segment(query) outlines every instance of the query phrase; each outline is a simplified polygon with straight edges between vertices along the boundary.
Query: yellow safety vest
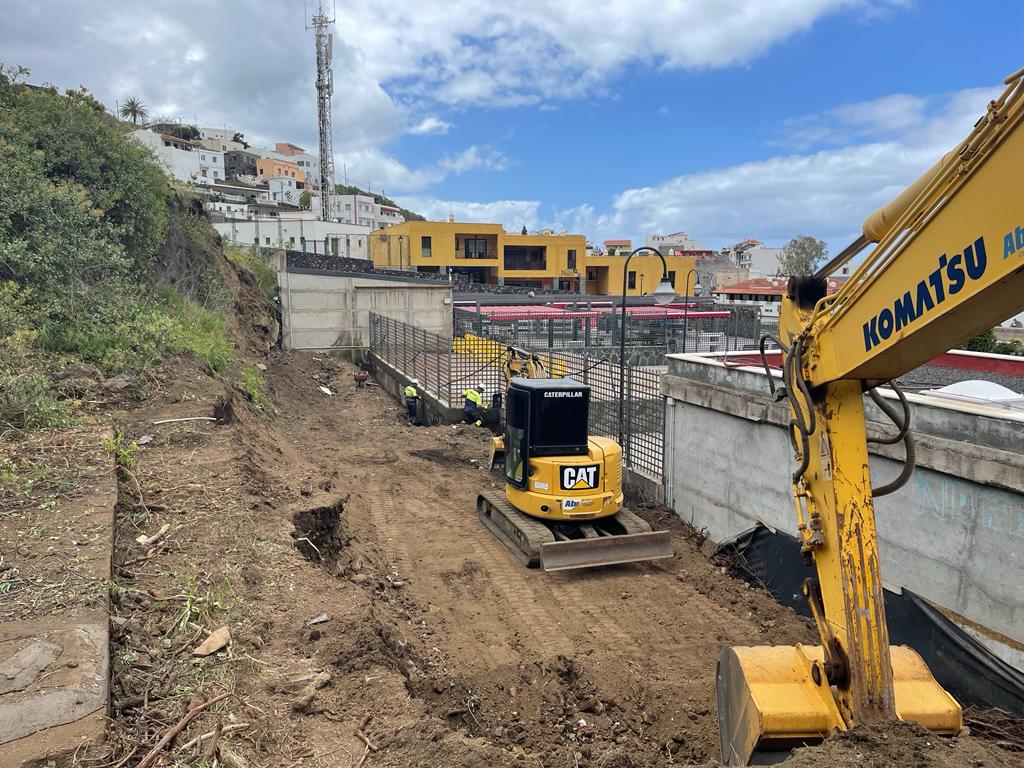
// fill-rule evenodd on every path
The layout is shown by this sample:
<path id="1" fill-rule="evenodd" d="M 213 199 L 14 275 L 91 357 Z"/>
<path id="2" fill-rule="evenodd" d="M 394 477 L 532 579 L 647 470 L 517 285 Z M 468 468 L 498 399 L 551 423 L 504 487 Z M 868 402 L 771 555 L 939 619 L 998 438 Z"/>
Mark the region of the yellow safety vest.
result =
<path id="1" fill-rule="evenodd" d="M 478 406 L 481 406 L 482 402 L 481 395 L 474 389 L 470 388 L 465 391 L 464 394 L 465 399 L 473 403 Z"/>
<path id="2" fill-rule="evenodd" d="M 410 385 L 405 388 L 405 397 L 410 398 L 414 398 L 418 396 L 417 391 L 414 386 Z"/>

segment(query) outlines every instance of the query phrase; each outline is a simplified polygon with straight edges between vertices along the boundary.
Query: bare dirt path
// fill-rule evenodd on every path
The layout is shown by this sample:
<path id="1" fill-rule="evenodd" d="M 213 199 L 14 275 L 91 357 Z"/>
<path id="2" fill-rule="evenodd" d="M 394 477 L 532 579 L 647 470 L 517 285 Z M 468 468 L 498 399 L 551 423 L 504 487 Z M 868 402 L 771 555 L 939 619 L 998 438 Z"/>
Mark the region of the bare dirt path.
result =
<path id="1" fill-rule="evenodd" d="M 142 406 L 123 413 L 118 427 L 132 438 L 153 437 L 137 450 L 138 470 L 149 511 L 122 510 L 116 562 L 131 559 L 131 539 L 170 522 L 172 531 L 156 558 L 119 569 L 114 668 L 114 698 L 132 705 L 118 709 L 110 744 L 119 758 L 142 738 L 151 746 L 188 708 L 222 691 L 233 693 L 188 726 L 176 745 L 221 725 L 240 726 L 221 738 L 221 755 L 264 766 L 539 766 L 627 766 L 713 764 L 718 752 L 712 676 L 721 645 L 810 642 L 815 636 L 805 622 L 711 563 L 696 536 L 669 514 L 639 510 L 673 531 L 675 556 L 659 563 L 548 575 L 525 569 L 474 517 L 476 493 L 497 480 L 484 470 L 487 435 L 471 427 L 413 428 L 403 421 L 401 408 L 375 387 L 355 388 L 350 365 L 306 355 L 274 354 L 265 375 L 281 412 L 267 420 L 239 401 L 219 410 L 231 423 L 190 422 L 154 427 L 156 419 L 211 412 L 224 389 L 182 364 Z M 230 628 L 233 643 L 212 657 L 192 658 L 191 648 L 221 624 Z M 196 756 L 172 744 L 167 753 L 184 762 Z"/>

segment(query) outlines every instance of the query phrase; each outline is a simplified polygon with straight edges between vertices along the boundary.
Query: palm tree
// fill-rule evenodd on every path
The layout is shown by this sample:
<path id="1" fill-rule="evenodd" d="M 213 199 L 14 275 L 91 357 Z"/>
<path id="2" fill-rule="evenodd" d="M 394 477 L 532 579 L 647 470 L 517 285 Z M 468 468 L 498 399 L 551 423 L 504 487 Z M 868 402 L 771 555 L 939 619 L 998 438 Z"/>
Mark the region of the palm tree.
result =
<path id="1" fill-rule="evenodd" d="M 138 123 L 139 119 L 145 119 L 148 115 L 148 110 L 142 101 L 135 97 L 130 97 L 120 106 L 119 113 L 121 118 L 126 119 L 131 118 L 134 124 Z"/>

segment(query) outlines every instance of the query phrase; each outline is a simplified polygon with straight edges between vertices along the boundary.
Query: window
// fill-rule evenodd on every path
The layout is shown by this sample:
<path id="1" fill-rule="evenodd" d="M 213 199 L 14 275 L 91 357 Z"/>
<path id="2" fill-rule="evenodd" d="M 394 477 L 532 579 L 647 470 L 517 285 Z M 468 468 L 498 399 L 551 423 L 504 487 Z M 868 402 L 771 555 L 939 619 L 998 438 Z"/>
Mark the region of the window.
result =
<path id="1" fill-rule="evenodd" d="M 542 271 L 546 269 L 546 246 L 505 246 L 503 257 L 505 270 L 525 270 Z"/>
<path id="2" fill-rule="evenodd" d="M 668 281 L 674 288 L 676 284 L 676 271 L 668 271 Z"/>
<path id="3" fill-rule="evenodd" d="M 421 257 L 432 257 L 431 246 L 431 236 L 421 236 Z"/>
<path id="4" fill-rule="evenodd" d="M 465 238 L 464 242 L 465 246 L 465 258 L 470 259 L 483 259 L 487 258 L 486 239 L 482 238 Z"/>
<path id="5" fill-rule="evenodd" d="M 570 270 L 576 270 L 576 249 L 569 249 L 567 256 L 567 268 Z"/>
<path id="6" fill-rule="evenodd" d="M 505 472 L 506 480 L 514 486 L 522 488 L 526 486 L 526 471 L 529 458 L 526 434 L 529 417 L 530 396 L 528 392 L 518 389 L 510 389 L 508 395 L 506 423 L 506 439 Z"/>
<path id="7" fill-rule="evenodd" d="M 259 244 L 259 240 L 258 236 L 256 237 L 254 237 L 254 245 L 258 246 Z"/>
<path id="8" fill-rule="evenodd" d="M 268 236 L 266 237 L 265 238 L 265 243 L 266 245 L 270 245 L 270 237 Z"/>
<path id="9" fill-rule="evenodd" d="M 627 278 L 627 289 L 632 290 L 636 288 L 636 271 L 629 271 Z"/>
<path id="10" fill-rule="evenodd" d="M 292 245 L 296 244 L 295 243 L 295 238 L 296 237 L 293 236 L 289 237 L 289 243 Z"/>
<path id="11" fill-rule="evenodd" d="M 201 176 L 203 177 L 207 177 L 207 170 L 205 169 L 201 169 Z"/>

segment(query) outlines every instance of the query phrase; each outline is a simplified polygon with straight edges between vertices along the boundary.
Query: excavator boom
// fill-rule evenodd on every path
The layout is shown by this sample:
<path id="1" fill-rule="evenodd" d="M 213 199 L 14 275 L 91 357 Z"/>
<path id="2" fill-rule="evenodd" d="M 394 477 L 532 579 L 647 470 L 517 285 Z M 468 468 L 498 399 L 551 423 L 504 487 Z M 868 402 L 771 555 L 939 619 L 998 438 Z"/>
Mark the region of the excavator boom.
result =
<path id="1" fill-rule="evenodd" d="M 889 645 L 873 500 L 905 484 L 914 465 L 909 406 L 894 379 L 1024 308 L 1024 130 L 1024 70 L 1007 79 L 1008 87 L 978 122 L 970 135 L 898 198 L 865 221 L 863 236 L 840 256 L 847 260 L 868 242 L 879 243 L 837 294 L 826 296 L 823 276 L 791 279 L 780 313 L 780 344 L 785 351 L 781 395 L 788 398 L 792 417 L 790 430 L 798 464 L 791 480 L 802 553 L 817 571 L 802 587 L 822 640 L 820 646 L 725 648 L 718 663 L 717 692 L 722 761 L 729 765 L 747 765 L 756 755 L 822 739 L 837 729 L 894 718 L 913 720 L 940 734 L 957 734 L 962 724 L 960 706 L 935 680 L 915 651 Z M 907 465 L 896 480 L 872 489 L 863 401 L 865 390 L 894 423 L 907 449 Z M 875 386 L 889 381 L 904 407 L 902 416 L 873 391 Z"/>

